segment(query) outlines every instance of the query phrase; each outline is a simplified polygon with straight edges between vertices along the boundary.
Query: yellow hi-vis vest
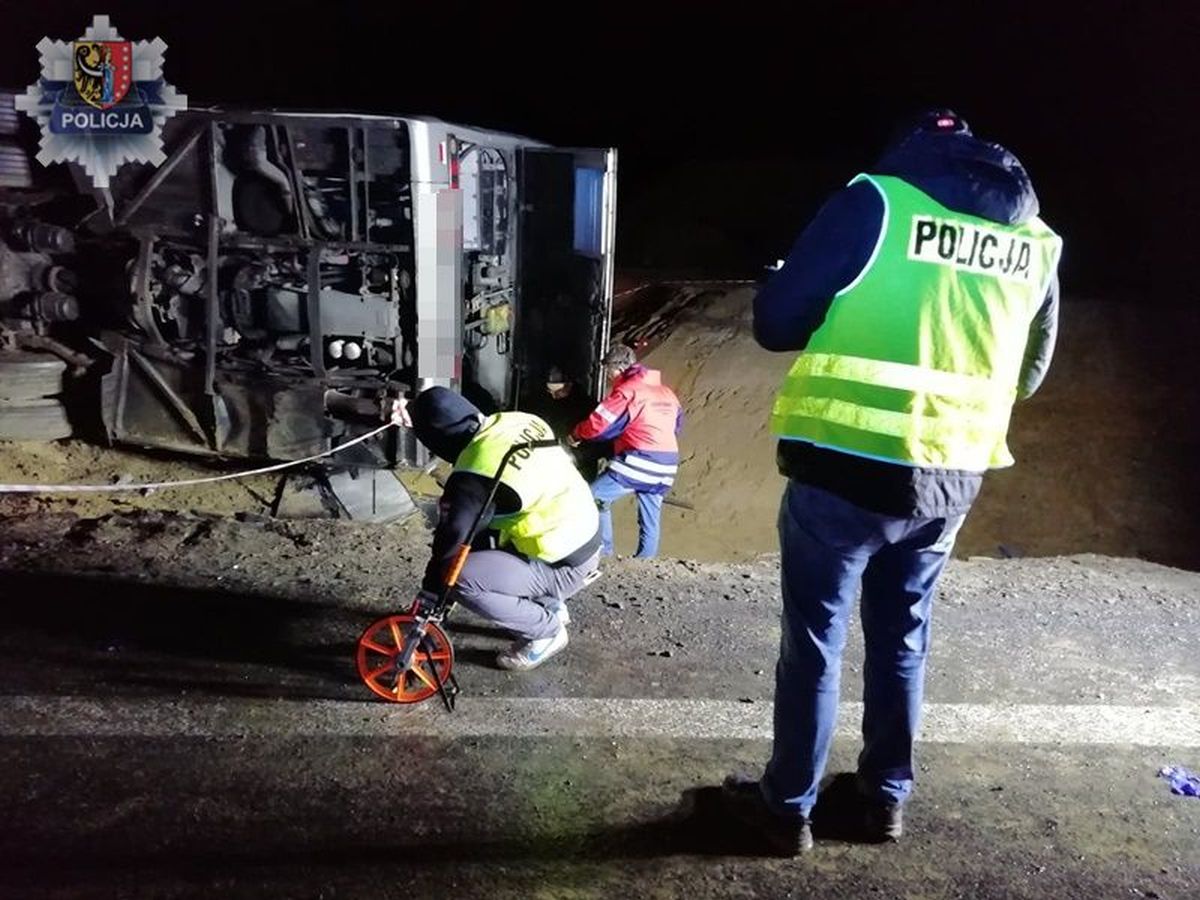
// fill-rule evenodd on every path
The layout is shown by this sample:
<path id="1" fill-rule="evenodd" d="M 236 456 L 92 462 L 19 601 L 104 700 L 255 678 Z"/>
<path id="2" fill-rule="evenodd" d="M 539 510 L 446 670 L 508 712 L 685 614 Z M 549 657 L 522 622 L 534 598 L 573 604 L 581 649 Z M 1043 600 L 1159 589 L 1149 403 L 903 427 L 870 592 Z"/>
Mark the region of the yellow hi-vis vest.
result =
<path id="1" fill-rule="evenodd" d="M 495 516 L 489 524 L 500 533 L 501 546 L 510 546 L 526 557 L 549 563 L 557 562 L 579 549 L 596 535 L 599 527 L 598 511 L 588 486 L 561 447 L 517 451 L 510 459 L 501 476 L 501 481 L 516 493 L 521 503 L 520 511 L 512 514 Z M 506 452 L 516 444 L 555 438 L 551 429 L 541 418 L 521 412 L 504 412 L 489 416 L 456 461 L 454 470 L 474 473 L 489 479 L 494 477 Z"/>
<path id="2" fill-rule="evenodd" d="M 835 297 L 824 322 L 792 366 L 775 400 L 770 422 L 774 434 L 857 455 L 921 467 L 979 471 L 1013 464 L 1006 436 L 1030 326 L 1045 297 L 1060 254 L 1061 240 L 1038 217 L 1011 227 L 952 210 L 898 177 L 859 175 L 878 191 L 884 202 L 883 224 L 873 255 L 858 277 Z"/>

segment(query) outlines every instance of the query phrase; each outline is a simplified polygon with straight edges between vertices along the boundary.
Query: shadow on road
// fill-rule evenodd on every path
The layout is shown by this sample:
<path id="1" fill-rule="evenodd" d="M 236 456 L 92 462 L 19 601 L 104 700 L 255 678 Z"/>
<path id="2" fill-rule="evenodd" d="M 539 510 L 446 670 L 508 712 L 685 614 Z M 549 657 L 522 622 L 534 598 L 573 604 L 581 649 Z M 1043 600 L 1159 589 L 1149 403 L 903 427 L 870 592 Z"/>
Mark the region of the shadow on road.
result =
<path id="1" fill-rule="evenodd" d="M 675 808 L 652 820 L 574 834 L 540 834 L 505 837 L 486 835 L 429 835 L 410 839 L 405 829 L 382 829 L 371 839 L 348 834 L 322 834 L 278 844 L 272 828 L 259 828 L 224 846 L 207 846 L 191 838 L 181 845 L 143 853 L 91 845 L 72 849 L 68 854 L 42 844 L 26 853 L 14 852 L 6 875 L 18 884 L 45 885 L 86 875 L 95 880 L 155 873 L 161 876 L 232 876 L 250 870 L 279 868 L 297 870 L 383 867 L 397 872 L 434 870 L 458 865 L 542 863 L 549 864 L 606 863 L 677 856 L 758 858 L 766 855 L 747 832 L 722 812 L 717 786 L 685 790 Z M 826 840 L 862 842 L 851 829 L 831 830 L 833 821 L 849 822 L 853 804 L 845 805 L 854 776 L 844 773 L 831 779 L 823 791 L 815 817 L 824 823 L 817 836 Z M 471 823 L 458 823 L 470 832 Z"/>
<path id="2" fill-rule="evenodd" d="M 106 693 L 190 693 L 256 697 L 367 699 L 353 665 L 357 637 L 367 623 L 359 610 L 219 589 L 182 588 L 171 584 L 64 575 L 0 572 L 4 600 L 0 604 L 0 664 L 5 674 L 3 690 L 8 693 L 86 694 L 102 684 Z"/>

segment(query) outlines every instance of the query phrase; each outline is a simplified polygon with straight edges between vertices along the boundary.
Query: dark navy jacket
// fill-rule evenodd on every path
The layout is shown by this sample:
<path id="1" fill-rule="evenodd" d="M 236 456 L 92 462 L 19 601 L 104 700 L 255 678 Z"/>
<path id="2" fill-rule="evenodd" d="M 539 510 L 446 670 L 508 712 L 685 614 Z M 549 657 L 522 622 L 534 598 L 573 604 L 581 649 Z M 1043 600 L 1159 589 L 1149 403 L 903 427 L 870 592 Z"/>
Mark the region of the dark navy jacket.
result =
<path id="1" fill-rule="evenodd" d="M 754 335 L 767 351 L 802 351 L 824 320 L 836 293 L 856 278 L 870 258 L 885 214 L 881 197 L 869 183 L 861 182 L 834 193 L 796 242 L 783 265 L 760 290 L 754 301 Z M 968 133 L 946 134 L 916 131 L 888 149 L 870 173 L 900 177 L 948 208 L 1009 226 L 1036 216 L 1040 207 L 1028 175 L 1017 158 L 999 145 L 982 141 Z M 967 512 L 983 483 L 981 473 L 923 469 L 866 459 L 796 441 L 780 441 L 778 459 L 783 475 L 832 491 L 865 508 L 893 516 L 945 516 Z M 1055 346 L 1060 285 L 1055 275 L 1031 327 L 1018 387 L 1019 399 L 1032 395 L 1045 377 Z"/>

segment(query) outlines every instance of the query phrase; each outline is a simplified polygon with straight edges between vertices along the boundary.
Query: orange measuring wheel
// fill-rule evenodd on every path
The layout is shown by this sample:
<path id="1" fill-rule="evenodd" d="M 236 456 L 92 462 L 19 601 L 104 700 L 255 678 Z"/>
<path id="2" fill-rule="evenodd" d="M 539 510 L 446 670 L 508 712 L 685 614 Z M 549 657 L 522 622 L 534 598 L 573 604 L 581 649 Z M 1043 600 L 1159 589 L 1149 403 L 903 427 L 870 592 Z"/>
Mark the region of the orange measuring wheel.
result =
<path id="1" fill-rule="evenodd" d="M 421 702 L 439 693 L 439 686 L 452 685 L 453 651 L 449 639 L 436 624 L 427 623 L 425 637 L 413 653 L 411 666 L 406 672 L 398 673 L 399 658 L 416 621 L 412 614 L 386 616 L 371 624 L 359 638 L 357 652 L 357 666 L 360 676 L 373 693 L 389 701 L 403 703 Z"/>

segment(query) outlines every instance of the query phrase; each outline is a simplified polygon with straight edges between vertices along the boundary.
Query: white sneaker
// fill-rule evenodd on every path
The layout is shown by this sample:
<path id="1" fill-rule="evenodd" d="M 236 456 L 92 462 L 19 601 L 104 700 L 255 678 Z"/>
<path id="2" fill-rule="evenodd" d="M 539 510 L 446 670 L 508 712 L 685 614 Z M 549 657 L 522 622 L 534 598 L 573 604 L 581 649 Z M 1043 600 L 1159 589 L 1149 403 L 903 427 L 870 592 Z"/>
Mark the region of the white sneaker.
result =
<path id="1" fill-rule="evenodd" d="M 560 625 L 565 627 L 571 623 L 571 616 L 565 600 L 560 602 L 554 607 L 550 608 L 550 612 L 558 618 Z M 599 579 L 601 575 L 599 568 L 597 568 L 588 573 L 584 578 L 580 587 L 581 590 Z"/>
<path id="2" fill-rule="evenodd" d="M 566 647 L 568 643 L 568 634 L 565 627 L 560 627 L 557 633 L 551 637 L 516 643 L 509 649 L 498 654 L 496 660 L 498 666 L 504 669 L 524 671 L 538 667 Z"/>

